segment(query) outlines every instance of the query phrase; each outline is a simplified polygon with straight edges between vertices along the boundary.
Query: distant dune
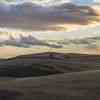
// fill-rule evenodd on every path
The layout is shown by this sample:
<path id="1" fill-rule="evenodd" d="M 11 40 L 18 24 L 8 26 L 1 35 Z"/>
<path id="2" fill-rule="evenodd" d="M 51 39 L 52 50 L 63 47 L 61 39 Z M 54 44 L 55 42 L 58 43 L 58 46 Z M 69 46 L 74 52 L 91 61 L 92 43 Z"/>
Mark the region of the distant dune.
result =
<path id="1" fill-rule="evenodd" d="M 0 76 L 3 77 L 28 77 L 39 76 L 43 76 L 51 74 L 68 73 L 73 72 L 77 72 L 91 70 L 99 70 L 100 68 L 100 56 L 98 55 L 94 55 L 78 54 L 74 54 L 68 53 L 70 54 L 59 53 L 51 52 L 47 52 L 45 53 L 32 54 L 28 55 L 18 56 L 17 57 L 4 60 L 2 59 L 0 62 Z"/>

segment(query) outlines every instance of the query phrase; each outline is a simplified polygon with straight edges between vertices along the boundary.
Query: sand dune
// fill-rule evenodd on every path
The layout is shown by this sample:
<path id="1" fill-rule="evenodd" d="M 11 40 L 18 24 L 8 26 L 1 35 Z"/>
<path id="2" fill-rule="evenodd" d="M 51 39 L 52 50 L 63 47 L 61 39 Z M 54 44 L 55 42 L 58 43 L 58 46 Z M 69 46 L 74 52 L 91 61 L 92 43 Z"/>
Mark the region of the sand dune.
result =
<path id="1" fill-rule="evenodd" d="M 28 55 L 20 56 L 13 58 L 4 60 L 0 60 L 0 75 L 4 77 L 4 79 L 1 77 L 0 86 L 0 100 L 100 100 L 100 64 L 99 59 L 100 61 L 100 55 L 96 55 L 76 54 L 69 54 L 50 52 L 45 52 L 47 53 L 32 54 Z"/>
<path id="2" fill-rule="evenodd" d="M 4 60 L 1 60 L 0 63 L 0 76 L 3 77 L 28 77 L 39 76 L 43 76 L 51 74 L 58 74 L 65 73 L 78 72 L 90 70 L 99 70 L 100 68 L 100 64 L 99 59 L 100 61 L 100 56 L 98 55 L 94 55 L 78 54 L 67 54 L 61 53 L 49 52 L 45 52 L 47 53 L 42 53 L 34 54 L 19 56 L 17 57 Z"/>
<path id="3" fill-rule="evenodd" d="M 90 71 L 70 73 L 59 75 L 54 75 L 43 77 L 28 78 L 22 79 L 12 80 L 14 81 L 9 82 L 9 84 L 0 84 L 1 90 L 5 95 L 6 93 L 5 98 L 6 98 L 5 100 L 9 100 L 7 93 L 12 96 L 8 96 L 14 99 L 9 99 L 12 100 L 100 100 L 100 70 L 97 71 Z M 0 100 L 4 100 L 5 99 L 1 99 L 2 95 L 1 97 L 0 95 Z"/>

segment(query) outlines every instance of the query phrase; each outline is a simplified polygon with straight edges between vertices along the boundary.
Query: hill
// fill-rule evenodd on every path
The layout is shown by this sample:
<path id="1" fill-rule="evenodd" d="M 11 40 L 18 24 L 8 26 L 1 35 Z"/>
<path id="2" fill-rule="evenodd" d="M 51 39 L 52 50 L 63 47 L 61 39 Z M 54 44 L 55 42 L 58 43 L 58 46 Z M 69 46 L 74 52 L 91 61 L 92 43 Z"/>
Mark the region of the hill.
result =
<path id="1" fill-rule="evenodd" d="M 44 52 L 46 53 L 33 54 L 21 56 L 18 56 L 14 58 L 2 60 L 1 58 L 0 63 L 0 100 L 100 100 L 100 64 L 99 59 L 100 61 L 100 55 L 96 55 L 76 54 L 69 54 L 50 52 Z"/>
<path id="2" fill-rule="evenodd" d="M 21 56 L 18 56 L 14 58 L 3 60 L 0 61 L 0 76 L 3 77 L 27 77 L 40 76 L 44 76 L 52 74 L 58 74 L 65 73 L 78 72 L 92 70 L 99 70 L 100 68 L 100 56 L 98 55 L 94 55 L 78 54 L 67 54 L 51 52 L 44 52 L 46 53 L 33 54 Z"/>

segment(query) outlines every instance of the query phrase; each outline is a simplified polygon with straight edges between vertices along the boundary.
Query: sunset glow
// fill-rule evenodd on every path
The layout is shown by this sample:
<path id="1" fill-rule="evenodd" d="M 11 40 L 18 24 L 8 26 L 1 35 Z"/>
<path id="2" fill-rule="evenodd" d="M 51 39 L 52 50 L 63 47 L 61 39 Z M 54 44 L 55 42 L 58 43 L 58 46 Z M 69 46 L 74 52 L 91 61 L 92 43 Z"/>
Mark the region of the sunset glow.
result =
<path id="1" fill-rule="evenodd" d="M 8 2 L 7 0 L 2 0 L 0 4 L 0 58 L 4 58 L 9 57 L 25 54 L 32 53 L 49 51 L 49 50 L 53 51 L 62 52 L 67 52 L 65 53 L 74 52 L 90 53 L 99 54 L 100 52 L 100 44 L 99 46 L 100 40 L 99 41 L 100 33 L 100 6 L 98 5 L 100 2 L 99 0 L 65 0 L 58 0 L 60 1 L 54 0 L 12 0 Z"/>

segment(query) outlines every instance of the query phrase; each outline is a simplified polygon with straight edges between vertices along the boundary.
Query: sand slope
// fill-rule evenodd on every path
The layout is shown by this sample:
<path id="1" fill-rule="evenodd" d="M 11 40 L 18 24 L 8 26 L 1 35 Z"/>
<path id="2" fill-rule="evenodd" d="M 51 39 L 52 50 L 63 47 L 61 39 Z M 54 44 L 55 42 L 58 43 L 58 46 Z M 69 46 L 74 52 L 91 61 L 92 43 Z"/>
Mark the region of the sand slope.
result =
<path id="1" fill-rule="evenodd" d="M 100 100 L 100 68 L 99 70 L 100 62 L 99 64 L 100 56 L 98 55 L 92 55 L 74 54 L 69 54 L 51 53 L 39 53 L 41 54 L 30 55 L 20 56 L 12 59 L 2 60 L 1 61 L 0 65 L 4 65 L 0 67 L 2 70 L 7 70 L 7 69 L 15 67 L 15 68 L 20 71 L 21 70 L 16 68 L 20 68 L 21 67 L 24 71 L 25 66 L 20 66 L 18 67 L 18 63 L 20 65 L 26 64 L 30 64 L 30 61 L 33 65 L 37 62 L 36 61 L 40 64 L 42 64 L 42 66 L 37 67 L 43 69 L 39 72 L 44 72 L 44 69 L 43 64 L 47 64 L 49 67 L 46 69 L 50 69 L 46 72 L 50 72 L 51 64 L 54 69 L 52 70 L 60 70 L 63 72 L 59 73 L 53 73 L 53 75 L 47 74 L 38 76 L 38 75 L 25 78 L 26 77 L 16 78 L 4 78 L 6 79 L 1 78 L 0 83 L 0 100 Z M 70 69 L 72 70 L 68 71 L 70 67 L 72 68 Z M 23 63 L 19 63 L 20 60 Z M 56 67 L 54 66 L 52 65 L 56 65 Z M 12 69 L 8 70 L 10 71 Z M 83 65 L 85 64 L 86 66 Z M 34 69 L 33 72 L 34 74 Z"/>
<path id="2" fill-rule="evenodd" d="M 100 100 L 100 70 L 96 71 L 89 71 L 76 73 L 72 73 L 59 75 L 50 76 L 42 77 L 29 78 L 13 80 L 14 81 L 10 83 L 12 84 L 0 84 L 0 87 L 2 87 L 3 91 L 4 89 L 6 94 L 7 90 L 9 90 L 10 95 L 13 90 L 12 96 L 14 96 L 12 100 Z M 9 100 L 7 97 L 5 100 Z M 4 100 L 2 99 L 0 98 L 0 100 Z"/>
<path id="3" fill-rule="evenodd" d="M 44 76 L 52 74 L 70 73 L 74 72 L 78 72 L 90 70 L 99 70 L 100 68 L 100 56 L 98 55 L 94 55 L 78 54 L 69 54 L 59 53 L 51 52 L 48 52 L 44 53 L 32 54 L 28 55 L 20 56 L 14 58 L 3 60 L 0 61 L 0 76 L 2 77 L 6 76 L 4 77 L 27 77 L 40 76 Z"/>

